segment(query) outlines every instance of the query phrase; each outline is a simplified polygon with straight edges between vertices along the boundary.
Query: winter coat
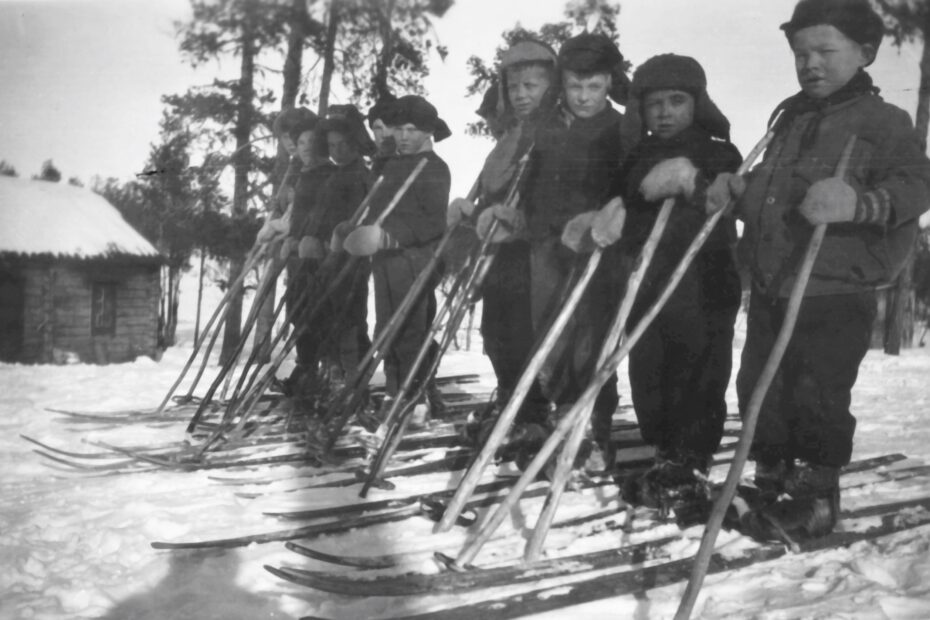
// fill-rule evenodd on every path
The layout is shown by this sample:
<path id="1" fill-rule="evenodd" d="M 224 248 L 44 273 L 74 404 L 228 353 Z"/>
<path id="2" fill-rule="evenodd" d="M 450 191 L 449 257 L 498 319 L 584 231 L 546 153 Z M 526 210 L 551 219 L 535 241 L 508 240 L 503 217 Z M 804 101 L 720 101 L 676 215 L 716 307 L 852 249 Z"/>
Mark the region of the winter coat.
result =
<path id="1" fill-rule="evenodd" d="M 789 294 L 814 227 L 797 211 L 809 187 L 816 181 L 834 176 L 842 152 L 851 135 L 857 138 L 845 180 L 856 190 L 859 200 L 885 201 L 891 214 L 886 225 L 854 223 L 829 224 L 805 294 L 812 296 L 858 292 L 888 283 L 896 277 L 913 247 L 918 233 L 917 217 L 930 206 L 930 162 L 922 151 L 908 113 L 882 100 L 871 88 L 860 89 L 816 106 L 810 102 L 802 106 L 802 95 L 797 95 L 781 106 L 787 109 L 786 118 L 777 122 L 776 134 L 761 164 L 753 170 L 737 207 L 745 226 L 739 254 L 749 263 L 755 285 L 768 295 L 785 297 Z"/>
<path id="2" fill-rule="evenodd" d="M 706 130 L 693 126 L 668 139 L 650 135 L 640 141 L 627 158 L 612 194 L 622 196 L 627 210 L 627 217 L 623 234 L 623 246 L 636 255 L 649 235 L 663 201 L 646 202 L 640 191 L 642 180 L 655 165 L 662 161 L 678 157 L 687 157 L 698 170 L 695 193 L 690 200 L 679 196 L 665 229 L 663 246 L 676 249 L 679 257 L 695 237 L 706 219 L 704 207 L 704 191 L 720 172 L 735 172 L 742 160 L 739 152 L 731 143 L 712 138 Z M 730 218 L 724 218 L 717 225 L 703 247 L 705 251 L 732 249 L 736 241 L 735 222 Z"/>
<path id="3" fill-rule="evenodd" d="M 295 187 L 290 234 L 298 241 L 306 235 L 315 235 L 319 227 L 319 213 L 318 206 L 324 187 L 336 168 L 333 164 L 327 162 L 300 172 Z"/>
<path id="4" fill-rule="evenodd" d="M 341 166 L 334 166 L 328 178 L 320 190 L 318 200 L 318 213 L 314 218 L 313 229 L 308 233 L 318 237 L 324 244 L 328 242 L 336 225 L 343 221 L 350 219 L 367 193 L 370 178 L 368 170 L 360 158 L 348 164 Z"/>
<path id="5" fill-rule="evenodd" d="M 529 236 L 534 240 L 560 236 L 566 223 L 580 213 L 600 208 L 608 197 L 612 179 L 618 169 L 622 155 L 620 130 L 621 114 L 610 106 L 590 119 L 557 117 L 538 128 L 531 170 L 527 180 L 528 187 L 526 204 Z"/>
<path id="6" fill-rule="evenodd" d="M 425 158 L 428 162 L 383 224 L 383 228 L 403 248 L 410 247 L 417 248 L 427 246 L 439 240 L 445 229 L 445 215 L 448 204 L 451 180 L 448 165 L 437 155 L 433 151 L 409 155 L 399 155 L 389 159 L 380 173 L 386 178 L 372 200 L 370 214 L 366 221 L 371 223 L 383 211 L 420 161 Z"/>

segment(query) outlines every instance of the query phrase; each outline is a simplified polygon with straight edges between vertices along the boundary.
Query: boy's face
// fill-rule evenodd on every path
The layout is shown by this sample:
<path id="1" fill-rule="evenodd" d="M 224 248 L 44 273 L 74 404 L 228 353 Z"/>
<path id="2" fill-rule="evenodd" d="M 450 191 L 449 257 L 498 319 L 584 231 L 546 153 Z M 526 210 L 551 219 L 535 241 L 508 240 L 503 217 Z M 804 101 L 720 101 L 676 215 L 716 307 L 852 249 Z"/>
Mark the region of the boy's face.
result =
<path id="1" fill-rule="evenodd" d="M 393 154 L 396 150 L 396 146 L 394 141 L 392 129 L 381 119 L 376 119 L 371 126 L 374 139 L 378 152 L 383 155 Z"/>
<path id="2" fill-rule="evenodd" d="M 296 146 L 297 155 L 300 158 L 304 165 L 310 165 L 314 159 L 313 153 L 314 139 L 314 131 L 304 131 L 299 135 Z"/>
<path id="3" fill-rule="evenodd" d="M 280 142 L 283 147 L 289 156 L 292 157 L 297 154 L 297 147 L 294 141 L 289 135 L 285 134 L 280 136 Z"/>
<path id="4" fill-rule="evenodd" d="M 525 66 L 508 68 L 505 72 L 507 84 L 507 94 L 509 102 L 518 118 L 525 119 L 539 107 L 546 93 L 551 85 L 551 79 L 549 71 L 544 67 L 537 65 L 527 65 Z"/>
<path id="5" fill-rule="evenodd" d="M 570 111 L 578 118 L 590 118 L 607 108 L 607 96 L 612 83 L 610 75 L 602 73 L 592 74 L 584 77 L 572 71 L 566 70 L 562 72 L 565 98 Z"/>
<path id="6" fill-rule="evenodd" d="M 327 133 L 327 146 L 329 155 L 333 162 L 341 166 L 349 163 L 353 161 L 357 158 L 357 151 L 352 143 L 348 141 L 343 133 L 336 131 L 331 131 Z"/>
<path id="7" fill-rule="evenodd" d="M 649 132 L 664 139 L 671 138 L 690 126 L 694 119 L 694 98 L 690 93 L 679 90 L 658 90 L 647 93 L 643 99 L 643 108 L 645 124 Z"/>
<path id="8" fill-rule="evenodd" d="M 406 155 L 420 152 L 431 137 L 432 133 L 419 129 L 411 123 L 397 126 L 392 128 L 393 135 L 396 142 L 398 153 Z"/>
<path id="9" fill-rule="evenodd" d="M 794 54 L 796 71 L 799 83 L 803 92 L 814 99 L 823 99 L 837 91 L 854 77 L 861 67 L 865 67 L 875 54 L 870 45 L 862 45 L 850 39 L 835 27 L 830 25 L 816 25 L 801 29 L 792 37 L 792 50 Z"/>

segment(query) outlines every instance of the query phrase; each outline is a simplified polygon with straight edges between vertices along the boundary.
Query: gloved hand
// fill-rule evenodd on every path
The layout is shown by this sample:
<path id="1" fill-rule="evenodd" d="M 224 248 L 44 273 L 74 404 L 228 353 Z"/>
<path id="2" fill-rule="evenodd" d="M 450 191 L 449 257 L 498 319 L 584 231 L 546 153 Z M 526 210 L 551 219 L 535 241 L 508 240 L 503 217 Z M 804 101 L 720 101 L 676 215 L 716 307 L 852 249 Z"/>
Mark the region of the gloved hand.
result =
<path id="1" fill-rule="evenodd" d="M 501 243 L 511 241 L 523 233 L 526 227 L 525 215 L 515 208 L 500 204 L 496 204 L 481 212 L 476 225 L 476 232 L 479 238 L 483 240 L 487 237 L 495 220 L 499 222 L 490 243 Z"/>
<path id="2" fill-rule="evenodd" d="M 302 259 L 322 260 L 325 256 L 325 251 L 322 244 L 318 238 L 309 235 L 303 237 L 298 244 L 298 256 Z"/>
<path id="3" fill-rule="evenodd" d="M 640 186 L 640 191 L 647 201 L 654 201 L 679 195 L 690 198 L 695 189 L 695 182 L 697 174 L 697 169 L 691 161 L 684 157 L 678 157 L 662 161 L 655 165 L 645 177 Z"/>
<path id="4" fill-rule="evenodd" d="M 855 219 L 858 197 L 854 188 L 840 178 L 828 178 L 817 181 L 809 187 L 805 196 L 798 208 L 800 212 L 812 225 L 827 224 L 841 222 L 850 222 Z"/>
<path id="5" fill-rule="evenodd" d="M 347 236 L 343 245 L 346 251 L 353 256 L 371 256 L 383 249 L 390 249 L 399 247 L 398 242 L 392 237 L 380 225 L 365 225 L 357 228 Z"/>
<path id="6" fill-rule="evenodd" d="M 344 250 L 344 242 L 346 238 L 355 228 L 355 225 L 349 221 L 343 221 L 335 226 L 330 241 L 330 250 L 333 252 L 340 252 Z"/>
<path id="7" fill-rule="evenodd" d="M 270 218 L 266 220 L 256 236 L 256 243 L 267 243 L 272 241 L 279 237 L 287 235 L 290 229 L 289 217 L 283 216 L 278 218 Z"/>
<path id="8" fill-rule="evenodd" d="M 451 228 L 457 225 L 464 219 L 469 217 L 474 213 L 475 207 L 475 203 L 463 198 L 455 198 L 449 205 L 447 209 L 446 219 L 447 227 Z"/>
<path id="9" fill-rule="evenodd" d="M 706 193 L 705 211 L 709 216 L 724 209 L 739 198 L 745 190 L 746 184 L 742 176 L 732 173 L 720 173 L 707 188 Z"/>
<path id="10" fill-rule="evenodd" d="M 567 222 L 563 230 L 561 237 L 562 244 L 577 253 L 590 253 L 599 247 L 595 243 L 592 237 L 592 222 L 599 212 L 595 211 L 587 211 L 576 216 Z"/>
<path id="11" fill-rule="evenodd" d="M 598 211 L 591 224 L 591 237 L 596 244 L 601 247 L 606 247 L 618 241 L 621 237 L 626 215 L 624 204 L 620 197 L 616 197 L 611 200 Z"/>
<path id="12" fill-rule="evenodd" d="M 285 237 L 282 242 L 279 251 L 279 255 L 282 260 L 286 260 L 289 258 L 296 248 L 296 241 L 291 237 Z"/>

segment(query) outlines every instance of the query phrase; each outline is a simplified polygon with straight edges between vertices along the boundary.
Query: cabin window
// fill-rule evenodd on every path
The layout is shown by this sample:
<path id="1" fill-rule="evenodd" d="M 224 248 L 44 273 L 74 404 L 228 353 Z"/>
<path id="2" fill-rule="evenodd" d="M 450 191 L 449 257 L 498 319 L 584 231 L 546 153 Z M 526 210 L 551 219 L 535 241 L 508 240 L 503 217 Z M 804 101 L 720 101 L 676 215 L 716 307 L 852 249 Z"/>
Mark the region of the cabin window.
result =
<path id="1" fill-rule="evenodd" d="M 116 311 L 116 283 L 94 282 L 92 289 L 92 335 L 115 335 Z"/>

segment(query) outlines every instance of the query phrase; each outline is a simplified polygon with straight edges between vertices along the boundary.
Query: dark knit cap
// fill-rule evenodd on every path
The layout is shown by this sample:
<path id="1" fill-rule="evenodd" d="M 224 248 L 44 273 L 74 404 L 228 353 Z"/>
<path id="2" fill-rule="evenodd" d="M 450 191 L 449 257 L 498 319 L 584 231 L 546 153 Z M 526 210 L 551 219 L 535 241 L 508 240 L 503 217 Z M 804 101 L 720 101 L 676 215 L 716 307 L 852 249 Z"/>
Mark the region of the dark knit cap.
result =
<path id="1" fill-rule="evenodd" d="M 302 133 L 315 130 L 318 123 L 318 116 L 310 111 L 310 115 L 303 118 L 289 129 L 289 134 L 293 141 L 296 143 Z"/>
<path id="2" fill-rule="evenodd" d="M 317 118 L 316 114 L 304 107 L 285 109 L 276 116 L 272 126 L 272 131 L 276 136 L 289 135 L 296 126 L 306 122 L 315 122 Z"/>
<path id="3" fill-rule="evenodd" d="M 376 102 L 368 111 L 367 117 L 369 128 L 372 128 L 375 121 L 379 119 L 386 122 L 385 120 L 390 108 L 397 99 L 394 95 L 387 94 Z"/>
<path id="4" fill-rule="evenodd" d="M 782 24 L 780 28 L 784 31 L 790 44 L 795 34 L 800 30 L 811 26 L 828 25 L 835 27 L 846 36 L 861 45 L 870 44 L 877 50 L 882 41 L 884 30 L 883 20 L 875 11 L 867 0 L 802 0 L 796 5 L 790 21 Z"/>
<path id="5" fill-rule="evenodd" d="M 646 93 L 658 90 L 680 90 L 690 93 L 695 97 L 706 90 L 707 82 L 705 72 L 701 66 L 694 58 L 675 54 L 660 54 L 649 59 L 637 68 L 633 75 L 631 91 L 633 96 L 639 98 Z"/>
<path id="6" fill-rule="evenodd" d="M 364 118 L 355 106 L 346 104 L 329 106 L 325 119 L 321 120 L 317 128 L 319 138 L 317 142 L 317 151 L 320 157 L 329 158 L 328 143 L 326 137 L 327 133 L 334 131 L 341 133 L 358 149 L 359 153 L 366 156 L 374 153 L 375 145 L 366 128 Z"/>
<path id="7" fill-rule="evenodd" d="M 624 71 L 624 58 L 615 44 L 605 35 L 585 32 L 569 39 L 561 46 L 558 56 L 558 62 L 560 69 L 574 72 L 584 76 L 597 73 L 605 73 L 611 75 L 613 83 L 613 88 L 610 94 L 611 98 L 620 103 L 625 103 L 628 94 L 629 80 Z"/>
<path id="8" fill-rule="evenodd" d="M 398 126 L 412 123 L 419 130 L 433 133 L 433 141 L 438 142 L 450 136 L 451 132 L 447 124 L 438 115 L 437 109 L 423 97 L 416 95 L 407 95 L 398 99 L 391 107 L 383 119 L 389 125 Z"/>

